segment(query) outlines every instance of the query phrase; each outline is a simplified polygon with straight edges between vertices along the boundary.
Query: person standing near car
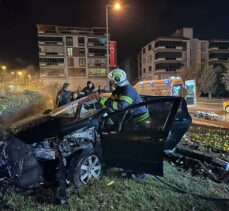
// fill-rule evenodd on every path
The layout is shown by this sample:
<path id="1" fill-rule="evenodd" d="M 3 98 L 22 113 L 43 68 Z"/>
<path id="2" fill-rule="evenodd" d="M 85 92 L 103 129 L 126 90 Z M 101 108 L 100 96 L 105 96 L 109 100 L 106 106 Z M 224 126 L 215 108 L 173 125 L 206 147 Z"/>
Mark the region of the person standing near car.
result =
<path id="1" fill-rule="evenodd" d="M 63 87 L 62 89 L 58 91 L 56 99 L 56 107 L 59 107 L 68 103 L 71 102 L 72 97 L 72 93 L 69 89 L 70 84 L 69 83 L 65 83 L 64 82 Z"/>
<path id="2" fill-rule="evenodd" d="M 94 84 L 90 81 L 87 81 L 87 86 L 83 88 L 82 92 L 83 92 L 85 96 L 92 94 L 95 88 Z"/>
<path id="3" fill-rule="evenodd" d="M 115 86 L 115 90 L 113 91 L 111 96 L 107 99 L 103 97 L 99 100 L 100 105 L 107 108 L 109 110 L 113 111 L 122 110 L 126 108 L 131 105 L 141 103 L 142 101 L 140 97 L 136 91 L 132 86 L 127 79 L 127 77 L 125 71 L 121 69 L 117 68 L 110 72 L 108 76 L 109 79 L 114 82 Z M 146 106 L 142 106 L 131 110 L 131 124 L 134 124 L 134 126 L 143 125 L 146 121 L 150 119 L 150 118 L 147 107 Z M 144 179 L 147 175 L 141 172 L 125 172 L 121 175 L 124 177 L 130 177 L 133 179 Z"/>

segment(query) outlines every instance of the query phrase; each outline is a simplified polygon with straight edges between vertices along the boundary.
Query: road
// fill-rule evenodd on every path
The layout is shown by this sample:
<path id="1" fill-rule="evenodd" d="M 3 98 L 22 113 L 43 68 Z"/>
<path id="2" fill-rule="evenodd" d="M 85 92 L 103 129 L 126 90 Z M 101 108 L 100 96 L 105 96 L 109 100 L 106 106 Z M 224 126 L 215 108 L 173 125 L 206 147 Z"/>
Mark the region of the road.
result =
<path id="1" fill-rule="evenodd" d="M 196 106 L 189 107 L 188 109 L 190 113 L 193 113 L 197 111 L 214 112 L 219 115 L 224 121 L 229 121 L 229 113 L 224 112 L 223 109 L 223 103 L 224 101 L 225 103 L 226 99 L 214 99 L 210 100 L 206 99 L 198 99 L 197 104 Z"/>

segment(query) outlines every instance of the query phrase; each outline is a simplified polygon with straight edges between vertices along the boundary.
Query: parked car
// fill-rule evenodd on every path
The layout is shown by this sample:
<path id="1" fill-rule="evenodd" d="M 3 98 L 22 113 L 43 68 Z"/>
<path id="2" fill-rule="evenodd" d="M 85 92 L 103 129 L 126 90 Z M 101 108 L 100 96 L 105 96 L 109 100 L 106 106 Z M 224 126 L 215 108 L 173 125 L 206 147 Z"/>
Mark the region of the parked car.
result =
<path id="1" fill-rule="evenodd" d="M 227 101 L 223 103 L 223 110 L 228 113 L 229 113 L 229 101 Z"/>
<path id="2" fill-rule="evenodd" d="M 40 115 L 22 120 L 10 126 L 6 131 L 9 131 L 7 136 L 0 142 L 0 182 L 6 181 L 22 188 L 26 188 L 37 185 L 44 182 L 49 175 L 56 176 L 60 186 L 66 179 L 72 184 L 78 187 L 86 184 L 95 179 L 99 179 L 101 175 L 101 171 L 103 167 L 108 168 L 116 167 L 137 172 L 144 172 L 149 174 L 163 176 L 163 164 L 164 150 L 173 149 L 181 139 L 191 124 L 191 118 L 188 112 L 186 103 L 184 99 L 180 97 L 162 97 L 142 96 L 143 102 L 129 107 L 123 110 L 115 112 L 110 112 L 97 106 L 97 100 L 98 96 L 95 94 L 74 101 L 52 111 L 47 111 Z M 131 117 L 132 110 L 145 105 L 148 109 L 151 119 L 140 125 L 134 123 Z M 56 165 L 52 164 L 56 161 Z"/>
<path id="3" fill-rule="evenodd" d="M 198 118 L 206 119 L 208 120 L 215 121 L 219 120 L 219 115 L 213 112 L 206 112 L 202 111 L 198 111 L 194 113 L 194 116 Z"/>

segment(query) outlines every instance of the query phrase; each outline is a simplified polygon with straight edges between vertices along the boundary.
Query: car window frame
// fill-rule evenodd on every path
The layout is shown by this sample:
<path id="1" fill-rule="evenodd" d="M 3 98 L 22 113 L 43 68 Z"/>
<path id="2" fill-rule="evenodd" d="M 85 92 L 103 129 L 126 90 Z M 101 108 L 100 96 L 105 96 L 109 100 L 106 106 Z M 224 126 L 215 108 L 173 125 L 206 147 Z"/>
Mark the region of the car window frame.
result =
<path id="1" fill-rule="evenodd" d="M 151 104 L 155 102 L 156 104 L 158 100 L 161 102 L 173 102 L 170 111 L 164 124 L 162 130 L 164 138 L 166 138 L 167 137 L 172 126 L 173 121 L 174 121 L 181 102 L 183 98 L 182 97 L 174 96 L 157 96 L 152 98 L 155 98 L 136 104 L 129 106 L 126 108 L 125 109 L 116 111 L 110 114 L 106 117 L 104 119 L 103 125 L 113 116 L 119 113 L 126 112 L 127 110 L 129 114 L 129 110 L 133 109 L 138 107 L 145 106 L 147 107 L 150 103 Z M 107 132 L 121 132 L 119 131 L 104 131 Z M 150 98 L 153 96 L 144 96 Z M 125 122 L 124 120 L 123 122 Z M 122 126 L 123 128 L 123 125 Z"/>

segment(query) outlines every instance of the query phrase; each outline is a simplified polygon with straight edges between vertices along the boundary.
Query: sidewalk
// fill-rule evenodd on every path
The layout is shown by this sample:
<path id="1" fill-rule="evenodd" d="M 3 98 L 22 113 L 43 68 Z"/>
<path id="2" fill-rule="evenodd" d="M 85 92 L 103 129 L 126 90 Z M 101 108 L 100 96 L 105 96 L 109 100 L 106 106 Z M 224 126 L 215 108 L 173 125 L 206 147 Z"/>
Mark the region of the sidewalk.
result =
<path id="1" fill-rule="evenodd" d="M 217 121 L 212 121 L 204 119 L 196 118 L 197 117 L 192 117 L 192 123 L 195 124 L 199 125 L 210 126 L 218 128 L 225 128 L 229 129 L 229 122 Z"/>
<path id="2" fill-rule="evenodd" d="M 206 97 L 200 97 L 202 98 L 197 98 L 197 102 L 205 102 L 218 103 L 222 103 L 226 101 L 229 101 L 229 98 L 214 98 L 210 99 Z"/>

